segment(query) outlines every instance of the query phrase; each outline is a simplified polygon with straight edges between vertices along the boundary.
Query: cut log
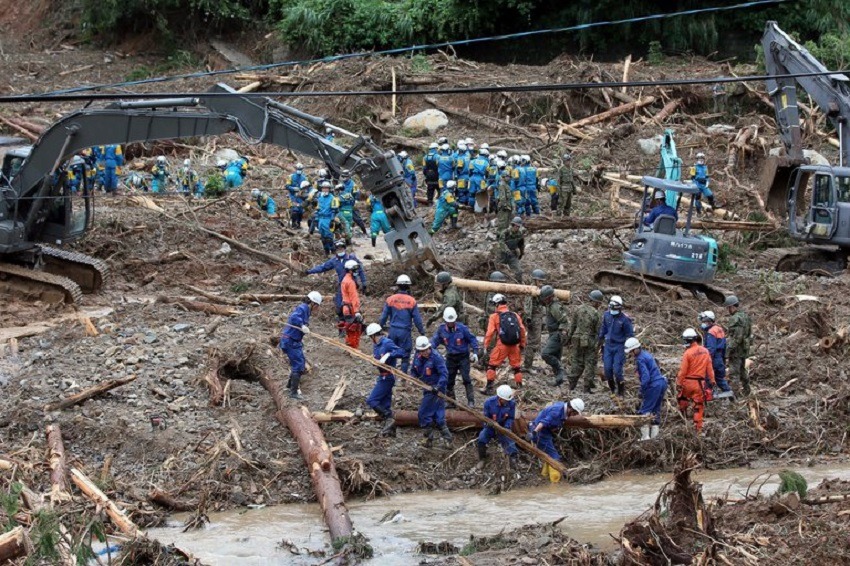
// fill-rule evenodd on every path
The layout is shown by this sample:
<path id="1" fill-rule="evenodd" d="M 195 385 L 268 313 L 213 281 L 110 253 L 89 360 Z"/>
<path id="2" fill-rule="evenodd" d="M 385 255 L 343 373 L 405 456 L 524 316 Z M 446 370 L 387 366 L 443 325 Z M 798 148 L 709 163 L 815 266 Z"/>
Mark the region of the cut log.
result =
<path id="1" fill-rule="evenodd" d="M 751 125 L 743 128 L 739 131 L 734 139 L 729 145 L 727 155 L 727 161 L 726 168 L 733 171 L 737 167 L 739 163 L 743 163 L 746 152 L 754 150 L 750 144 L 758 140 L 758 125 Z"/>
<path id="2" fill-rule="evenodd" d="M 237 298 L 241 304 L 253 302 L 265 303 L 283 301 L 299 301 L 304 299 L 304 295 L 292 294 L 242 294 Z"/>
<path id="3" fill-rule="evenodd" d="M 524 223 L 524 227 L 528 233 L 541 231 L 561 229 L 599 229 L 599 230 L 632 228 L 634 223 L 634 216 L 606 217 L 565 217 L 553 218 L 537 217 Z"/>
<path id="4" fill-rule="evenodd" d="M 347 387 L 348 383 L 347 377 L 343 376 L 339 381 L 327 402 L 324 409 L 327 412 L 332 412 L 335 408 L 337 404 L 342 397 Z"/>
<path id="5" fill-rule="evenodd" d="M 70 473 L 73 482 L 90 500 L 105 511 L 115 525 L 126 535 L 132 537 L 144 536 L 143 532 L 137 527 L 115 503 L 111 500 L 83 473 L 75 468 L 71 468 Z"/>
<path id="6" fill-rule="evenodd" d="M 0 535 L 0 564 L 5 564 L 10 563 L 14 560 L 28 555 L 32 552 L 33 548 L 32 544 L 24 528 L 19 526 L 7 532 Z"/>
<path id="7" fill-rule="evenodd" d="M 260 88 L 264 84 L 260 81 L 255 81 L 243 86 L 236 91 L 239 93 L 247 93 L 252 92 Z"/>
<path id="8" fill-rule="evenodd" d="M 178 305 L 188 310 L 202 312 L 215 315 L 232 316 L 241 314 L 241 311 L 226 306 L 174 297 L 158 296 L 157 302 L 162 303 Z"/>
<path id="9" fill-rule="evenodd" d="M 137 379 L 137 375 L 131 375 L 126 377 L 107 381 L 64 399 L 54 403 L 46 405 L 43 409 L 47 412 L 61 410 L 80 404 L 91 398 L 98 396 L 113 389 L 132 382 Z"/>
<path id="10" fill-rule="evenodd" d="M 465 279 L 454 277 L 452 282 L 459 288 L 482 292 L 486 292 L 501 293 L 513 295 L 522 295 L 539 296 L 540 292 L 540 288 L 535 286 L 484 281 Z M 571 293 L 567 290 L 555 289 L 555 296 L 562 301 L 570 301 Z"/>
<path id="11" fill-rule="evenodd" d="M 629 78 L 629 73 L 632 60 L 632 55 L 630 54 L 624 59 L 624 66 L 622 80 L 623 83 L 627 83 Z M 619 92 L 626 93 L 627 89 L 627 86 L 622 86 Z"/>
<path id="12" fill-rule="evenodd" d="M 13 130 L 19 133 L 27 138 L 32 142 L 38 141 L 39 135 L 21 126 L 2 116 L 0 116 L 0 122 L 6 125 Z"/>
<path id="13" fill-rule="evenodd" d="M 153 488 L 148 494 L 148 500 L 155 504 L 175 512 L 187 512 L 196 510 L 199 505 L 181 501 L 176 499 L 168 493 L 157 488 Z"/>
<path id="14" fill-rule="evenodd" d="M 653 118 L 656 123 L 660 125 L 666 119 L 680 106 L 682 102 L 682 98 L 671 99 Z"/>
<path id="15" fill-rule="evenodd" d="M 204 290 L 194 286 L 186 284 L 184 284 L 185 289 L 198 294 L 212 301 L 229 305 L 238 305 L 242 304 L 240 300 L 226 297 L 213 293 Z"/>
<path id="16" fill-rule="evenodd" d="M 46 430 L 51 486 L 51 502 L 55 504 L 71 500 L 66 479 L 66 462 L 64 446 L 59 425 L 47 425 Z"/>
<path id="17" fill-rule="evenodd" d="M 598 114 L 579 120 L 570 124 L 571 127 L 578 128 L 606 121 L 618 116 L 629 113 L 635 110 L 649 105 L 655 102 L 656 99 L 653 95 L 640 99 L 632 103 L 627 103 Z"/>

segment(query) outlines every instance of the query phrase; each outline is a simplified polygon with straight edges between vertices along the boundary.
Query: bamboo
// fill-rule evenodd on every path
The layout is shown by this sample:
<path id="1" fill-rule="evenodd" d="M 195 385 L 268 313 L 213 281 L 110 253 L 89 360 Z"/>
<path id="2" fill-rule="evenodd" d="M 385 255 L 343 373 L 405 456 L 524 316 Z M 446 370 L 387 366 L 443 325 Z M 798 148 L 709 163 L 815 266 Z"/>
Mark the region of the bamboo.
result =
<path id="1" fill-rule="evenodd" d="M 475 291 L 501 293 L 513 295 L 521 295 L 540 296 L 540 288 L 535 286 L 465 279 L 453 277 L 453 283 L 458 287 Z M 567 290 L 555 289 L 555 296 L 562 301 L 569 301 L 571 296 L 571 292 Z"/>
<path id="2" fill-rule="evenodd" d="M 144 536 L 143 532 L 136 526 L 116 504 L 112 501 L 84 474 L 75 468 L 71 468 L 70 473 L 72 480 L 83 493 L 99 507 L 103 508 L 114 524 L 125 534 L 132 537 Z"/>
<path id="3" fill-rule="evenodd" d="M 131 375 L 126 377 L 104 382 L 57 402 L 46 405 L 43 409 L 47 412 L 61 410 L 82 403 L 87 400 L 102 394 L 120 386 L 130 383 L 136 379 L 137 375 Z"/>

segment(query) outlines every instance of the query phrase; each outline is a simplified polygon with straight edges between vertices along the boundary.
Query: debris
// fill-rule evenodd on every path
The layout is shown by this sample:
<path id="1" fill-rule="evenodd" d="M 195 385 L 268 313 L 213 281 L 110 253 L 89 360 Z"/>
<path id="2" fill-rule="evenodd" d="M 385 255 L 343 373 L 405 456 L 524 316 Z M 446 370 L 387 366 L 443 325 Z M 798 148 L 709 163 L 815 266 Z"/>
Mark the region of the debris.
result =
<path id="1" fill-rule="evenodd" d="M 62 410 L 82 403 L 89 399 L 93 398 L 118 387 L 133 382 L 138 377 L 134 374 L 127 377 L 106 381 L 62 400 L 45 406 L 44 409 L 47 412 Z"/>
<path id="2" fill-rule="evenodd" d="M 126 515 L 116 504 L 112 501 L 83 473 L 75 468 L 71 468 L 70 473 L 72 480 L 83 493 L 99 507 L 104 509 L 112 521 L 124 534 L 134 538 L 140 536 L 144 536 L 142 532 Z"/>

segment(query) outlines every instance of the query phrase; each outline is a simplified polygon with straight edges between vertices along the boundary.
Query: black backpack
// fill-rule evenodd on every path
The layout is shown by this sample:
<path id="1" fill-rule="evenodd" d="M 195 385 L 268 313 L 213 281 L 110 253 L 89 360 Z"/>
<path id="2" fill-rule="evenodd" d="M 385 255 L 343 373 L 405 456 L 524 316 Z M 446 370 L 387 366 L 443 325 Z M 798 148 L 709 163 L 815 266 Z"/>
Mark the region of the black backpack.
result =
<path id="1" fill-rule="evenodd" d="M 521 341 L 521 335 L 520 324 L 517 314 L 508 310 L 507 312 L 499 313 L 499 322 L 500 326 L 499 331 L 499 340 L 506 345 L 518 345 Z"/>
<path id="2" fill-rule="evenodd" d="M 438 171 L 438 167 L 436 159 L 429 159 L 426 157 L 423 169 L 423 175 L 426 181 L 434 182 L 438 181 L 439 177 Z"/>

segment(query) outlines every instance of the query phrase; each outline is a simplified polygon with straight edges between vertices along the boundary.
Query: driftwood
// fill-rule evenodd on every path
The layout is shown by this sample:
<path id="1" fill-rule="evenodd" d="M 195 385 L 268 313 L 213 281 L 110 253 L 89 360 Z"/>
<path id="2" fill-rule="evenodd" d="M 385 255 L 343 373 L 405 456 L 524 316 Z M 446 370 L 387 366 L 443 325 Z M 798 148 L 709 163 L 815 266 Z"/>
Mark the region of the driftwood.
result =
<path id="1" fill-rule="evenodd" d="M 209 292 L 195 286 L 184 284 L 183 286 L 188 290 L 216 302 L 229 305 L 238 305 L 243 304 L 237 299 L 233 299 Z"/>
<path id="2" fill-rule="evenodd" d="M 529 221 L 524 226 L 528 232 L 567 229 L 630 229 L 634 228 L 635 217 L 621 217 L 611 218 L 564 218 L 552 219 L 540 218 Z M 720 231 L 765 232 L 775 231 L 777 227 L 772 223 L 766 222 L 743 221 L 703 220 L 692 220 L 691 225 L 692 229 L 700 229 Z M 680 219 L 676 225 L 680 228 L 685 227 L 685 220 Z M 628 205 L 639 206 L 631 201 L 625 201 Z"/>
<path id="3" fill-rule="evenodd" d="M 0 564 L 5 564 L 10 563 L 14 560 L 28 555 L 32 552 L 33 548 L 32 544 L 24 528 L 19 526 L 6 533 L 0 535 Z"/>
<path id="4" fill-rule="evenodd" d="M 71 497 L 68 491 L 68 485 L 66 479 L 66 462 L 64 446 L 59 425 L 48 425 L 46 429 L 51 486 L 51 493 L 50 498 L 53 503 L 58 503 L 71 500 Z"/>
<path id="5" fill-rule="evenodd" d="M 157 302 L 162 303 L 179 305 L 187 310 L 202 312 L 215 315 L 232 316 L 242 313 L 238 310 L 226 306 L 174 297 L 158 296 Z"/>
<path id="6" fill-rule="evenodd" d="M 327 402 L 324 409 L 325 412 L 332 412 L 346 390 L 348 383 L 348 378 L 344 375 L 339 381 Z"/>
<path id="7" fill-rule="evenodd" d="M 168 493 L 157 488 L 154 488 L 149 492 L 147 497 L 149 501 L 160 506 L 175 512 L 185 512 L 197 510 L 198 505 L 192 503 L 181 501 L 176 499 Z"/>
<path id="8" fill-rule="evenodd" d="M 606 121 L 610 119 L 636 110 L 655 102 L 656 99 L 653 95 L 640 99 L 632 103 L 626 103 L 606 111 L 571 123 L 570 127 L 577 128 Z"/>
<path id="9" fill-rule="evenodd" d="M 758 136 L 758 125 L 751 125 L 743 128 L 739 131 L 734 139 L 729 145 L 727 155 L 727 160 L 726 169 L 731 170 L 737 168 L 738 164 L 744 161 L 744 156 L 747 151 L 752 149 L 750 143 L 757 140 Z"/>
<path id="10" fill-rule="evenodd" d="M 48 404 L 43 409 L 47 412 L 61 410 L 80 404 L 91 398 L 98 396 L 115 388 L 132 382 L 137 379 L 137 375 L 131 375 L 123 378 L 106 381 L 83 391 L 54 403 Z"/>
<path id="11" fill-rule="evenodd" d="M 467 289 L 475 291 L 501 293 L 513 295 L 522 295 L 539 296 L 540 292 L 540 288 L 535 286 L 527 285 L 503 283 L 456 278 L 452 281 L 458 288 Z M 562 301 L 570 301 L 571 293 L 567 290 L 555 289 L 555 296 Z"/>
<path id="12" fill-rule="evenodd" d="M 256 302 L 263 303 L 283 301 L 299 301 L 305 298 L 303 295 L 293 294 L 241 294 L 238 298 L 239 302 L 242 303 Z"/>
<path id="13" fill-rule="evenodd" d="M 73 467 L 70 472 L 72 480 L 83 493 L 99 507 L 105 510 L 105 511 L 112 521 L 124 534 L 132 537 L 143 536 L 143 533 L 139 529 L 114 502 L 109 499 L 87 476 Z"/>

